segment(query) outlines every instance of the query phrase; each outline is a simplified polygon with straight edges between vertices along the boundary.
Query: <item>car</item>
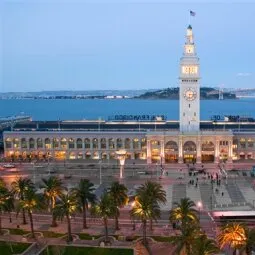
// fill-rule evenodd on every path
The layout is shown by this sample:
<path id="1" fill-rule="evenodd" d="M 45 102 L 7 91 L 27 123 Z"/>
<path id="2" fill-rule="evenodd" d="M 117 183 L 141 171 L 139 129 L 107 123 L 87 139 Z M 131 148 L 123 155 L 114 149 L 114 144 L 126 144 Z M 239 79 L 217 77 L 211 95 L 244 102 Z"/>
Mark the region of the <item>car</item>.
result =
<path id="1" fill-rule="evenodd" d="M 6 168 L 14 168 L 16 166 L 13 164 L 4 164 L 3 167 Z"/>

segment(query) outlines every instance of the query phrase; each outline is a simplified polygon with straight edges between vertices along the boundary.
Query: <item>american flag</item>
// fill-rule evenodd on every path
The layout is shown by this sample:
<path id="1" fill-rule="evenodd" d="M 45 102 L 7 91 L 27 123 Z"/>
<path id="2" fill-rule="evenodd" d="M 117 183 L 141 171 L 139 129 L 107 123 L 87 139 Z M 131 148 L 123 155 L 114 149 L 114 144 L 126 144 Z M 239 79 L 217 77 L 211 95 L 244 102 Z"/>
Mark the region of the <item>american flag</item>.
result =
<path id="1" fill-rule="evenodd" d="M 196 14 L 196 13 L 190 10 L 190 16 L 195 16 Z"/>

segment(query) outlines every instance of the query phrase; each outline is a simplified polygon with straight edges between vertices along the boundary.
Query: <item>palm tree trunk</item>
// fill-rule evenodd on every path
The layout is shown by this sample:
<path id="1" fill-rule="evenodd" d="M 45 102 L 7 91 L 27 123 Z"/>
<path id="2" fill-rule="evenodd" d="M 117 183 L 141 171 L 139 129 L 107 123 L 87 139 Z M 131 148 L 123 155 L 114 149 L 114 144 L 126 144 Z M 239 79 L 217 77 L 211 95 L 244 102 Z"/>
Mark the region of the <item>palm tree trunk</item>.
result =
<path id="1" fill-rule="evenodd" d="M 56 220 L 56 215 L 55 217 L 53 210 L 52 213 L 52 220 L 51 227 L 57 227 L 58 226 Z"/>
<path id="2" fill-rule="evenodd" d="M 0 211 L 0 234 L 2 234 L 2 219 L 1 215 L 2 213 Z"/>
<path id="3" fill-rule="evenodd" d="M 70 218 L 69 214 L 66 214 L 67 221 L 68 233 L 67 241 L 70 242 L 72 242 L 73 238 L 72 239 L 71 229 L 71 225 Z"/>
<path id="4" fill-rule="evenodd" d="M 27 224 L 25 213 L 25 209 L 22 209 L 23 225 L 24 223 L 24 225 Z"/>
<path id="5" fill-rule="evenodd" d="M 83 228 L 85 229 L 89 228 L 87 227 L 86 214 L 86 208 L 85 204 L 81 205 L 83 206 Z"/>
<path id="6" fill-rule="evenodd" d="M 115 230 L 120 230 L 119 226 L 118 217 L 116 214 L 115 219 Z"/>
<path id="7" fill-rule="evenodd" d="M 108 242 L 108 225 L 107 218 L 104 218 L 105 234 L 105 242 Z"/>
<path id="8" fill-rule="evenodd" d="M 11 211 L 8 211 L 9 217 L 9 222 L 12 223 L 12 218 Z"/>
<path id="9" fill-rule="evenodd" d="M 150 221 L 150 231 L 154 230 L 153 229 L 153 228 L 152 225 L 153 227 L 153 222 L 151 218 Z"/>
<path id="10" fill-rule="evenodd" d="M 34 228 L 33 223 L 33 219 L 31 211 L 28 212 L 29 216 L 31 229 L 32 238 L 35 238 Z"/>
<path id="11" fill-rule="evenodd" d="M 143 244 L 146 245 L 147 244 L 146 233 L 146 226 L 147 228 L 146 223 L 147 223 L 146 220 L 143 220 Z"/>

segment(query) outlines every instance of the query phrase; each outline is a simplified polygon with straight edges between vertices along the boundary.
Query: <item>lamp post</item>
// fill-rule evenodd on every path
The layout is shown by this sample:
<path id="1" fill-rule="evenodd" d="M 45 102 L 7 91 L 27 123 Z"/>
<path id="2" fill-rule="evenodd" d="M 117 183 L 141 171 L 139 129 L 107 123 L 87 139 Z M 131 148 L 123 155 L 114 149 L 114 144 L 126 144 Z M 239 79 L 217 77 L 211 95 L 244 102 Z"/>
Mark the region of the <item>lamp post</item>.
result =
<path id="1" fill-rule="evenodd" d="M 201 201 L 198 201 L 197 204 L 197 206 L 199 210 L 199 219 L 200 221 L 201 211 L 202 206 L 203 206 Z"/>
<path id="2" fill-rule="evenodd" d="M 120 167 L 120 174 L 119 179 L 120 177 L 120 183 L 123 180 L 124 170 L 125 161 L 127 152 L 125 151 L 127 150 L 119 150 L 115 152 L 117 156 L 118 161 L 119 159 Z"/>
<path id="3" fill-rule="evenodd" d="M 99 171 L 100 177 L 100 186 L 102 183 L 102 172 L 101 174 L 102 166 L 102 160 L 99 160 L 99 166 L 100 168 L 99 169 L 100 173 Z"/>

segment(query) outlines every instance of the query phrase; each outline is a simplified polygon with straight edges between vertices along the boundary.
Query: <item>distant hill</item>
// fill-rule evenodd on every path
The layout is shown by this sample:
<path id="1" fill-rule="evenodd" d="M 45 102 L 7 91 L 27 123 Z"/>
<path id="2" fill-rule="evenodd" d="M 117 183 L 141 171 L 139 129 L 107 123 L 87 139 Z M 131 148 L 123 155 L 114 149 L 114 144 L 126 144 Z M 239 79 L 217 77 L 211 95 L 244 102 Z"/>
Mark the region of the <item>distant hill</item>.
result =
<path id="1" fill-rule="evenodd" d="M 176 100 L 174 99 L 179 99 L 179 87 L 174 87 L 176 88 L 168 88 L 155 91 L 151 91 L 145 92 L 145 93 L 135 97 L 135 98 L 142 99 L 171 99 Z M 219 93 L 217 89 L 206 87 L 201 87 L 200 90 L 200 99 L 218 99 L 219 97 Z M 223 94 L 223 98 L 226 99 L 236 99 L 236 95 L 233 93 L 228 92 L 224 92 Z"/>

